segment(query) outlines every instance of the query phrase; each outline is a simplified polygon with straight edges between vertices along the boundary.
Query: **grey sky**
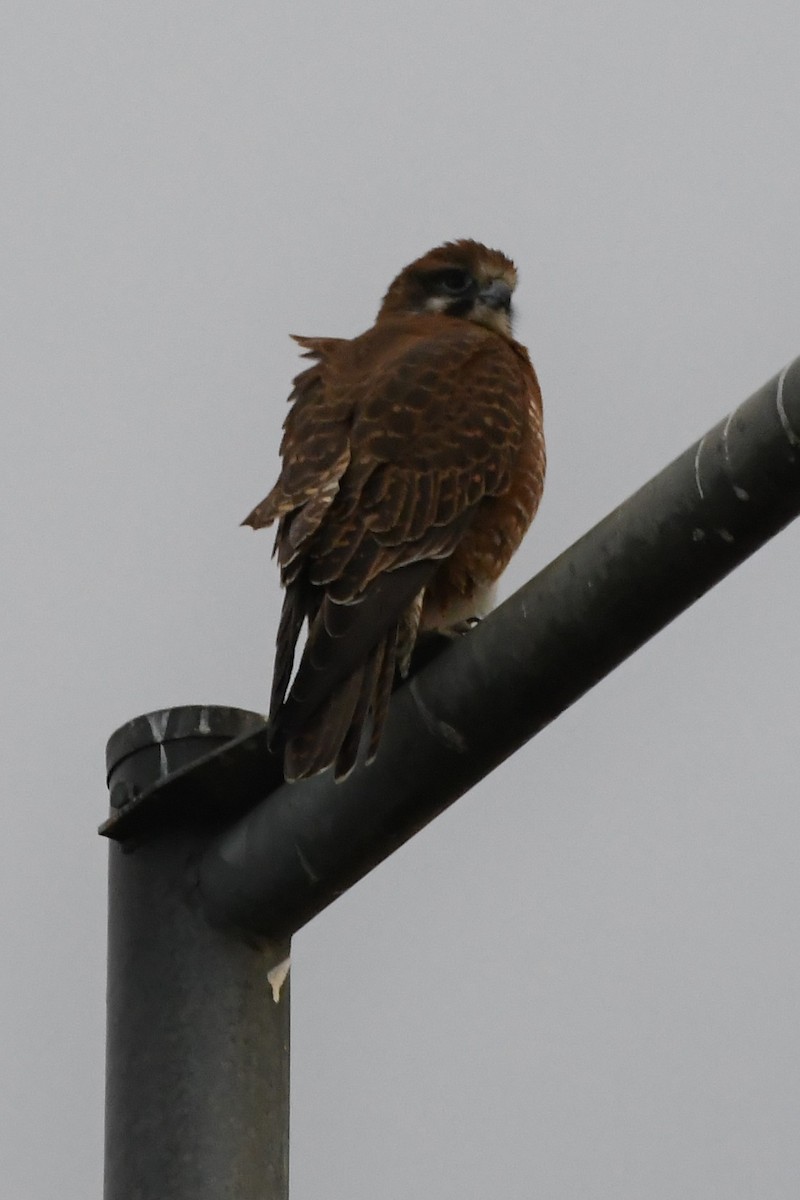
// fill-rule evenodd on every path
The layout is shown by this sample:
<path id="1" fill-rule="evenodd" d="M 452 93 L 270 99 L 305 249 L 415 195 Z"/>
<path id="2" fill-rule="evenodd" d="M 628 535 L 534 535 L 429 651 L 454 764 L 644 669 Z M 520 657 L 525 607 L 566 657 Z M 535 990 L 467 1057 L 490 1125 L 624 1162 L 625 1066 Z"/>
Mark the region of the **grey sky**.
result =
<path id="1" fill-rule="evenodd" d="M 0 852 L 5 973 L 0 998 L 0 1173 L 13 1200 L 99 1196 L 101 1181 L 106 850 L 93 831 L 104 815 L 103 745 L 117 724 L 150 708 L 195 701 L 265 707 L 279 597 L 268 537 L 237 528 L 274 479 L 284 400 L 299 361 L 287 333 L 349 335 L 366 328 L 392 275 L 443 238 L 473 236 L 505 250 L 520 266 L 517 336 L 529 346 L 543 385 L 550 466 L 543 510 L 507 576 L 507 594 L 800 351 L 799 12 L 796 0 L 718 3 L 408 1 L 392 9 L 373 2 L 8 1 L 2 18 L 3 226 L 3 657 L 6 818 Z M 436 1197 L 795 1200 L 800 1176 L 797 739 L 799 529 L 790 529 L 296 938 L 293 973 L 292 1200 Z"/>

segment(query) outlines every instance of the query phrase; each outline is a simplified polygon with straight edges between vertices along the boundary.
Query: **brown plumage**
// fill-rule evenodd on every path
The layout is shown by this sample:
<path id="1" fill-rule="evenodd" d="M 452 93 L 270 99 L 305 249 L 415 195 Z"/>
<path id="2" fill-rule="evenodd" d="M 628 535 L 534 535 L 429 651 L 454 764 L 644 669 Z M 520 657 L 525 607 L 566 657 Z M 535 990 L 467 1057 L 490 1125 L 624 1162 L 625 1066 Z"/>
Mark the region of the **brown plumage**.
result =
<path id="1" fill-rule="evenodd" d="M 285 597 L 278 635 L 270 714 L 273 745 L 282 747 L 286 780 L 305 778 L 333 764 L 338 779 L 353 767 L 364 731 L 372 721 L 367 759 L 376 753 L 396 671 L 405 672 L 419 631 L 460 629 L 467 618 L 484 614 L 488 595 L 528 528 L 542 495 L 545 461 L 540 390 L 526 350 L 511 337 L 510 304 L 517 271 L 505 255 L 469 240 L 440 246 L 406 268 L 389 287 L 374 326 L 354 339 L 297 337 L 312 365 L 295 378 L 281 448 L 283 466 L 276 486 L 243 522 L 257 529 L 278 521 L 276 547 Z M 305 622 L 309 631 L 298 669 L 292 681 L 296 642 Z"/>

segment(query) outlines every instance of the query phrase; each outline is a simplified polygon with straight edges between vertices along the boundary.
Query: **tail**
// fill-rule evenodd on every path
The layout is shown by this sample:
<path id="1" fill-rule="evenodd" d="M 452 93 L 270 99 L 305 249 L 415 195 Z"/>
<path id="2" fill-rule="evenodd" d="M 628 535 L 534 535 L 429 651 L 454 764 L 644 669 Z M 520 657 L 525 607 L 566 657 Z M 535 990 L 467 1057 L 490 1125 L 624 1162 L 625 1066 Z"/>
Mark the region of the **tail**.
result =
<path id="1" fill-rule="evenodd" d="M 333 766 L 336 780 L 344 778 L 354 767 L 365 731 L 371 722 L 367 762 L 375 756 L 385 721 L 397 664 L 405 671 L 409 644 L 413 644 L 420 613 L 419 597 L 436 565 L 429 560 L 410 564 L 374 579 L 354 602 L 335 602 L 323 589 L 306 584 L 299 578 L 287 586 L 278 635 L 270 717 L 270 745 L 284 756 L 284 775 L 288 782 L 306 778 Z M 297 639 L 304 620 L 309 619 L 309 633 L 296 674 L 290 685 Z"/>
<path id="2" fill-rule="evenodd" d="M 295 731 L 287 730 L 283 737 L 284 775 L 287 781 L 292 782 L 312 776 L 333 765 L 335 781 L 340 781 L 347 777 L 355 766 L 366 731 L 371 726 L 366 756 L 367 763 L 374 758 L 385 722 L 395 671 L 397 632 L 396 628 L 371 652 L 366 662 L 341 683 L 304 724 Z M 274 726 L 280 732 L 280 716 Z"/>

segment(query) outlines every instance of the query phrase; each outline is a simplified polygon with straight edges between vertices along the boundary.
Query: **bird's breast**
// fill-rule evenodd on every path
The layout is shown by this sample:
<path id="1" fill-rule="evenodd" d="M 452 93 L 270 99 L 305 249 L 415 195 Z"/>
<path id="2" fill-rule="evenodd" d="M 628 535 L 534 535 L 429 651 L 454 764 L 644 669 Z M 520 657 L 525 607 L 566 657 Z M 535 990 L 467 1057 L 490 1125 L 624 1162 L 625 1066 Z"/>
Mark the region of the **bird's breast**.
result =
<path id="1" fill-rule="evenodd" d="M 472 615 L 485 616 L 485 598 L 493 594 L 494 586 L 520 544 L 535 515 L 542 496 L 546 461 L 542 424 L 541 403 L 537 392 L 530 399 L 524 436 L 508 489 L 500 495 L 484 497 L 478 505 L 475 516 L 453 554 L 441 563 L 426 592 L 421 621 L 421 629 L 434 629 L 449 626 Z"/>

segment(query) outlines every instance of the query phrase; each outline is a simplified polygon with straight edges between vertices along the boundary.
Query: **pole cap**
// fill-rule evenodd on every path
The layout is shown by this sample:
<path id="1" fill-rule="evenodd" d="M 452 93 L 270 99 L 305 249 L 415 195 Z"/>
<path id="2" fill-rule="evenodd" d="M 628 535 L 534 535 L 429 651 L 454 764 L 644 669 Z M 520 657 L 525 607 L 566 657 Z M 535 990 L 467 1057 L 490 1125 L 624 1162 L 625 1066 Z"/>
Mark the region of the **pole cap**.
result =
<path id="1" fill-rule="evenodd" d="M 265 729 L 267 719 L 261 714 L 228 706 L 188 705 L 158 710 L 138 716 L 127 722 L 112 734 L 106 745 L 106 769 L 112 814 L 100 832 L 113 837 L 121 837 L 131 814 L 143 808 L 154 815 L 160 825 L 166 815 L 158 804 L 143 805 L 143 800 L 167 779 L 236 739 Z M 210 815 L 201 795 L 193 808 L 195 818 Z"/>

